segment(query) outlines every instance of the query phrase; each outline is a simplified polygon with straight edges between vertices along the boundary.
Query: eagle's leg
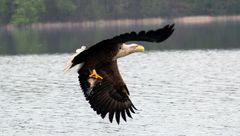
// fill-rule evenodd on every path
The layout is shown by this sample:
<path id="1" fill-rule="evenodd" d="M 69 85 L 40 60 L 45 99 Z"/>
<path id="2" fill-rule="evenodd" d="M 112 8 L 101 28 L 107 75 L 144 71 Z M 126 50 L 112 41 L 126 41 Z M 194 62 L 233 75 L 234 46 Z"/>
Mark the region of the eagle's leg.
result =
<path id="1" fill-rule="evenodd" d="M 94 69 L 91 71 L 90 69 L 90 73 L 89 78 L 98 79 L 102 80 L 104 78 L 97 74 L 97 73 L 95 69 Z"/>

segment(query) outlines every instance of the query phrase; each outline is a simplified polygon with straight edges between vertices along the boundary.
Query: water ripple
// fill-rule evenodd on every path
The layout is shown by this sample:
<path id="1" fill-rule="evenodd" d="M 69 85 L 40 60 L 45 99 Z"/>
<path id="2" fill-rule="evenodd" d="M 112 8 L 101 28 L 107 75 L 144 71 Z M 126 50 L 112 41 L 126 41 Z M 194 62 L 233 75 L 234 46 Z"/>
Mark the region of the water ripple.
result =
<path id="1" fill-rule="evenodd" d="M 78 83 L 77 74 L 63 75 L 63 66 L 69 55 L 70 54 L 14 56 L 8 56 L 0 57 L 0 77 L 1 81 L 0 86 L 0 129 L 0 135 L 34 135 L 57 136 L 93 135 L 161 135 L 170 136 L 174 135 L 183 136 L 188 135 L 195 136 L 216 135 L 225 136 L 238 135 L 240 132 L 240 96 L 239 87 L 240 81 L 239 63 L 240 51 L 222 51 L 215 50 L 211 51 L 176 51 L 148 52 L 141 54 L 134 54 L 119 60 L 119 66 L 123 77 L 128 86 L 131 94 L 130 96 L 135 106 L 139 109 L 133 117 L 135 119 L 129 119 L 127 123 L 123 122 L 120 126 L 115 123 L 110 124 L 107 118 L 103 120 L 94 113 L 83 96 Z"/>

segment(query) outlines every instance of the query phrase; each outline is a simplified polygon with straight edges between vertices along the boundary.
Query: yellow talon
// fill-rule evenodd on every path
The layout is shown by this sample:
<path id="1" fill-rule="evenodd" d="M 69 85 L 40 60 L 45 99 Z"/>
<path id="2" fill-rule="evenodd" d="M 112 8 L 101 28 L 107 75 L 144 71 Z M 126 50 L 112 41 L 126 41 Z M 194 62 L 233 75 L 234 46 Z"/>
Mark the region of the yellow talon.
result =
<path id="1" fill-rule="evenodd" d="M 95 69 L 94 68 L 91 72 L 90 70 L 90 74 L 89 77 L 91 78 L 98 79 L 102 79 L 104 78 L 97 74 L 97 73 Z"/>

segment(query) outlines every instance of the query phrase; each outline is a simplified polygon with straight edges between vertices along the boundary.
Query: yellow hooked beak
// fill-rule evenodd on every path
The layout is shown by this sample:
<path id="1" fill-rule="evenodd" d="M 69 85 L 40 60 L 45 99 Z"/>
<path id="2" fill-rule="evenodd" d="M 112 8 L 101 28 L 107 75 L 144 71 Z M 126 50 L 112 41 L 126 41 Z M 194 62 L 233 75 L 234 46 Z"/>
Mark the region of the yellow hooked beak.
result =
<path id="1" fill-rule="evenodd" d="M 143 52 L 145 50 L 144 46 L 140 45 L 138 45 L 135 49 L 136 52 Z"/>

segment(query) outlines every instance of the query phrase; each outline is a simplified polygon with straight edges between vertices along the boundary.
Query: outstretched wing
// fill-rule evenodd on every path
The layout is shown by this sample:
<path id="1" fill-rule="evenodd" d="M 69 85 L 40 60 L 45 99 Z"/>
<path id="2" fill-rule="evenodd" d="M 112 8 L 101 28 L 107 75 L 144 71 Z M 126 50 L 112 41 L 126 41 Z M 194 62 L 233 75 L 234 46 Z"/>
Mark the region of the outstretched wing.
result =
<path id="1" fill-rule="evenodd" d="M 96 72 L 104 79 L 98 79 L 90 78 L 89 76 L 90 72 L 89 71 L 90 69 L 85 68 L 85 70 L 80 70 L 79 73 L 79 77 L 80 85 L 86 98 L 89 102 L 94 111 L 101 115 L 103 119 L 108 113 L 110 122 L 112 122 L 115 114 L 115 116 L 116 120 L 119 125 L 120 119 L 120 115 L 126 122 L 126 115 L 132 119 L 131 112 L 135 114 L 134 109 L 136 109 L 129 98 L 129 93 L 127 88 L 121 77 L 121 76 L 118 70 L 117 63 L 116 61 L 110 63 L 104 64 L 101 67 L 95 68 Z"/>
<path id="2" fill-rule="evenodd" d="M 125 33 L 118 36 L 112 37 L 114 38 L 104 40 L 92 46 L 88 49 L 77 55 L 72 61 L 72 67 L 77 64 L 84 62 L 86 60 L 87 56 L 91 54 L 92 53 L 98 52 L 98 51 L 103 49 L 103 47 L 108 48 L 105 46 L 109 45 L 112 48 L 111 46 L 115 46 L 122 43 L 133 41 L 137 41 L 156 42 L 161 42 L 165 40 L 173 33 L 174 29 L 174 24 L 170 25 L 167 25 L 162 28 L 155 30 L 145 31 L 141 31 L 137 33 L 135 32 Z"/>
<path id="3" fill-rule="evenodd" d="M 113 38 L 102 41 L 96 44 L 96 45 L 100 45 L 108 43 L 123 43 L 131 41 L 138 41 L 155 42 L 161 42 L 165 40 L 173 33 L 174 29 L 174 24 L 170 25 L 167 25 L 162 28 L 156 30 L 152 30 L 145 32 L 147 31 L 141 31 L 137 33 L 135 32 L 125 33 L 118 36 L 113 37 Z"/>

